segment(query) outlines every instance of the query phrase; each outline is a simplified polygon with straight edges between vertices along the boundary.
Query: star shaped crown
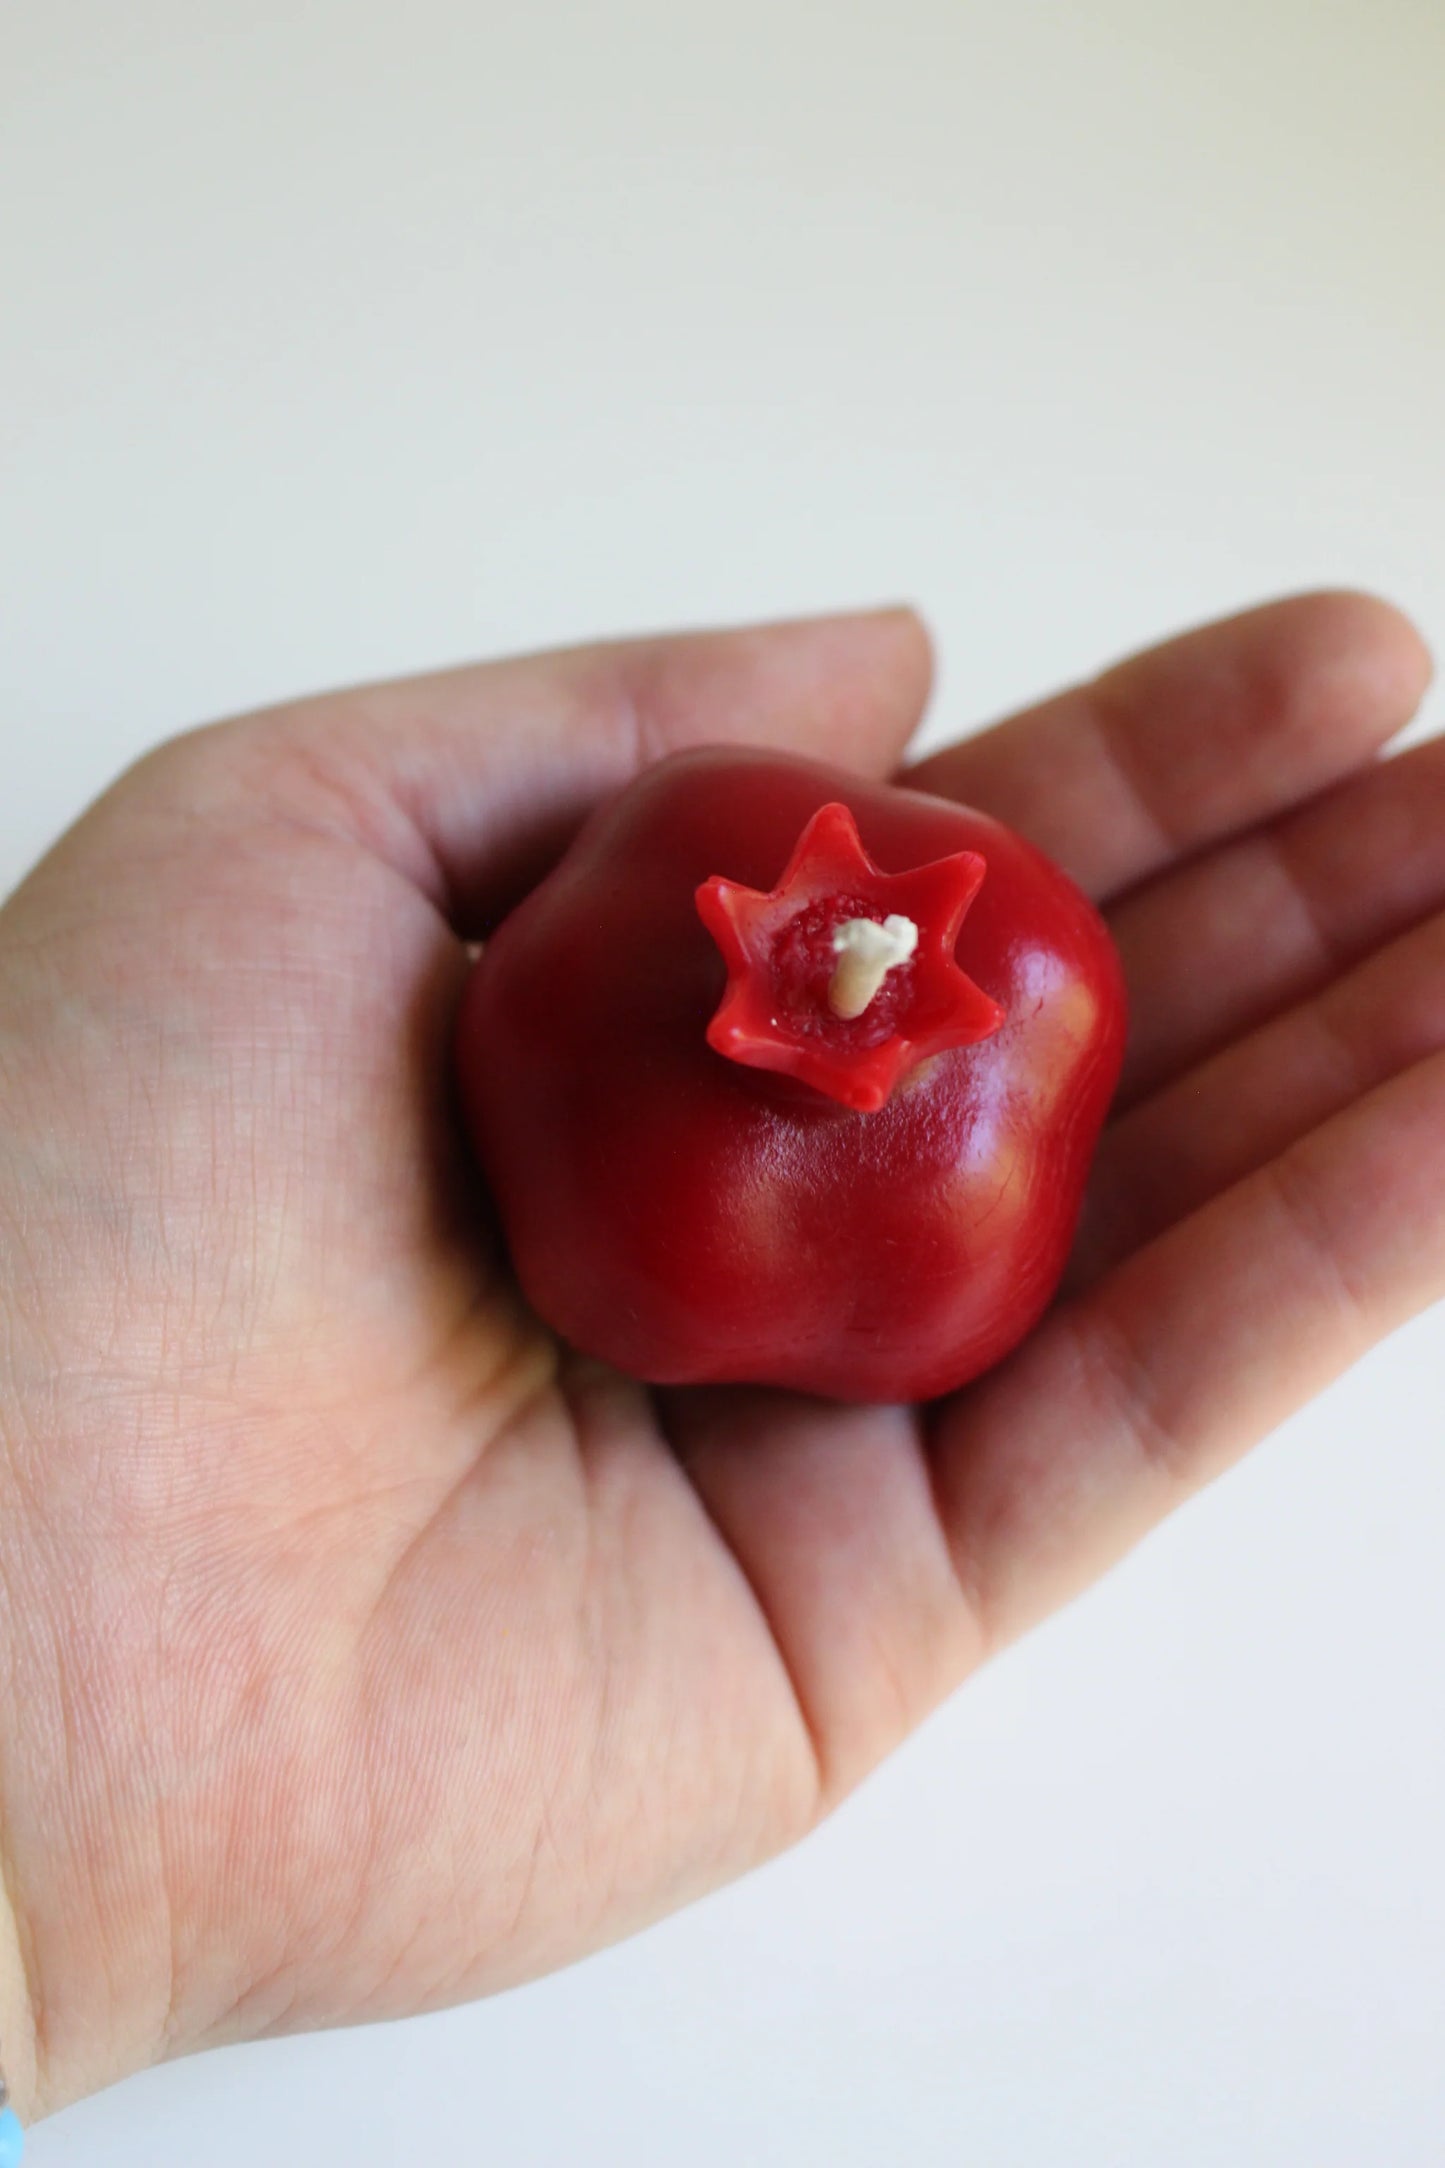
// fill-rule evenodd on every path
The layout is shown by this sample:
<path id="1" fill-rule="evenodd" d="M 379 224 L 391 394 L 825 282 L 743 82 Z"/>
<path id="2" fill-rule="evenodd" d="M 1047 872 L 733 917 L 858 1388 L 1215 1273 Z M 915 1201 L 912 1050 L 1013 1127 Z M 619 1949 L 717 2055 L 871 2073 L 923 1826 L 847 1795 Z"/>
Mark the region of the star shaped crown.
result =
<path id="1" fill-rule="evenodd" d="M 895 875 L 884 872 L 866 855 L 851 809 L 837 801 L 823 806 L 809 820 L 775 890 L 765 893 L 716 875 L 696 890 L 697 909 L 728 967 L 726 990 L 706 1032 L 712 1048 L 736 1063 L 788 1074 L 858 1112 L 876 1112 L 885 1105 L 899 1079 L 930 1055 L 975 1043 L 997 1030 L 1006 1014 L 958 965 L 953 954 L 960 927 L 986 873 L 982 855 L 968 850 Z"/>

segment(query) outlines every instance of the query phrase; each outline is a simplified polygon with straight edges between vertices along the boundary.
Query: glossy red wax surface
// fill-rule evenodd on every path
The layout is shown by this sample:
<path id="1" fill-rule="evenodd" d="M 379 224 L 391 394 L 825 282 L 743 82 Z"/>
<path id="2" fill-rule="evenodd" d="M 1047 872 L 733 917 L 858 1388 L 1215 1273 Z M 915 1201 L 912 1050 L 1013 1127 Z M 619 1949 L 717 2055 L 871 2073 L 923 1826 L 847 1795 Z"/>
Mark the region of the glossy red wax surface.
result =
<path id="1" fill-rule="evenodd" d="M 559 866 L 489 941 L 464 995 L 457 1052 L 465 1111 L 524 1293 L 568 1342 L 652 1383 L 767 1381 L 848 1400 L 921 1400 L 959 1385 L 1000 1359 L 1045 1308 L 1067 1257 L 1088 1164 L 1121 1061 L 1125 1013 L 1117 958 L 1100 918 L 1070 882 L 1021 839 L 972 810 L 782 755 L 711 748 L 665 759 L 595 815 Z M 810 818 L 829 800 L 847 804 L 874 864 L 892 873 L 972 850 L 986 867 L 957 939 L 957 965 L 1006 1015 L 989 1037 L 924 1059 L 876 1113 L 855 1112 L 794 1079 L 726 1059 L 706 1039 L 728 976 L 718 946 L 699 917 L 694 891 L 714 876 L 772 891 Z"/>

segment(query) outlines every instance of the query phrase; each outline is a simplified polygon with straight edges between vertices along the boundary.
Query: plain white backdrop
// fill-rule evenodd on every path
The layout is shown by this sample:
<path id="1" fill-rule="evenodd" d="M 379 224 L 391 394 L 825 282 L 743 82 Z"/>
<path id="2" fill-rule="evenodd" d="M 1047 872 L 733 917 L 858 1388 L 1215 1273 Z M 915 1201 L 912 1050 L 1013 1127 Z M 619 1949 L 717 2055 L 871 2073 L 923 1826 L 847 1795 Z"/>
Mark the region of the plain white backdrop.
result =
<path id="1" fill-rule="evenodd" d="M 0 890 L 129 756 L 173 727 L 305 688 L 593 633 L 913 596 L 933 621 L 944 665 L 931 736 L 950 734 L 1178 624 L 1281 589 L 1348 580 L 1388 591 L 1445 641 L 1445 18 L 1433 0 L 1009 0 L 746 0 L 695 10 L 664 0 L 126 0 L 15 0 L 0 31 Z M 1445 1324 L 1437 1314 L 1401 1335 L 1088 1597 L 981 1678 L 803 1850 L 634 1944 L 490 2005 L 408 2025 L 234 2051 L 145 2076 L 35 2133 L 34 2168 L 377 2168 L 393 2161 L 588 2168 L 944 2168 L 1436 2168 L 1445 2158 Z"/>

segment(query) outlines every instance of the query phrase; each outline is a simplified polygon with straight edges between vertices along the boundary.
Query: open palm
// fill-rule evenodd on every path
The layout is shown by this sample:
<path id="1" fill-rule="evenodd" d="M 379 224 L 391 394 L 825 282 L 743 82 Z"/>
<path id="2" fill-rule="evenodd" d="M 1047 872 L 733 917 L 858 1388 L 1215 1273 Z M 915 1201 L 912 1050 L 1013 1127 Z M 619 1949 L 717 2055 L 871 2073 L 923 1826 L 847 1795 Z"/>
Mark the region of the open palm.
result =
<path id="1" fill-rule="evenodd" d="M 12 2091 L 38 2112 L 167 2052 L 271 2029 L 412 2011 L 514 1982 L 638 1926 L 796 1839 L 982 1658 L 1086 1583 L 1170 1508 L 1445 1284 L 1445 747 L 1374 758 L 1415 707 L 1428 668 L 1415 635 L 1383 605 L 1342 595 L 1288 602 L 1185 638 L 910 770 L 918 785 L 974 802 L 1027 832 L 1107 905 L 1130 977 L 1134 1034 L 1120 1107 L 1103 1141 L 1067 1294 L 1004 1368 L 933 1409 L 847 1408 L 745 1388 L 661 1395 L 560 1351 L 515 1298 L 458 1137 L 447 1054 L 468 947 L 540 873 L 598 796 L 681 743 L 754 739 L 889 773 L 927 696 L 927 643 L 906 613 L 580 651 L 327 698 L 182 738 L 133 769 L 65 838 L 0 913 L 0 1739 L 0 1857 L 26 1988 L 1 2015 Z"/>

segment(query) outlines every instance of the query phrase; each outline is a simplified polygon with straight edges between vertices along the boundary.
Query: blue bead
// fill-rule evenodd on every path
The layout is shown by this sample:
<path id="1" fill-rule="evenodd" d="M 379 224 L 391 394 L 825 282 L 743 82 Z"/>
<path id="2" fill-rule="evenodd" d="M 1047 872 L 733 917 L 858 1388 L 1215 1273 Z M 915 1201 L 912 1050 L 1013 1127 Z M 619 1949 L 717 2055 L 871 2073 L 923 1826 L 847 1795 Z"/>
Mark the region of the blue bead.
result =
<path id="1" fill-rule="evenodd" d="M 13 2111 L 7 2108 L 0 2112 L 0 2168 L 19 2168 L 24 2153 L 24 2135 L 22 2127 Z"/>

